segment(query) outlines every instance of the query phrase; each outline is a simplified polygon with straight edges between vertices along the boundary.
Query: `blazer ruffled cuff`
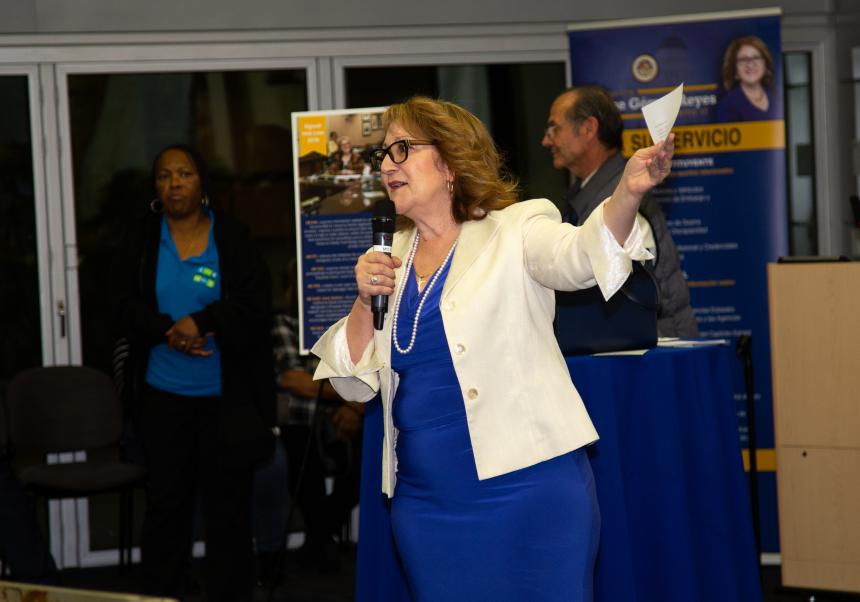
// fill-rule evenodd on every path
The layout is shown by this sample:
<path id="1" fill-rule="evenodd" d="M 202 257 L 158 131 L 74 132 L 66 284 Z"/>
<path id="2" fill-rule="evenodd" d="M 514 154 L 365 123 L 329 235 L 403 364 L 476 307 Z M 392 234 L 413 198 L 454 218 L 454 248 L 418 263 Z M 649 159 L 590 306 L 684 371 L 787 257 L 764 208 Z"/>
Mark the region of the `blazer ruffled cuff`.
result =
<path id="1" fill-rule="evenodd" d="M 380 387 L 379 372 L 382 366 L 377 357 L 373 340 L 366 347 L 358 363 L 352 362 L 346 337 L 347 315 L 329 329 L 317 342 L 310 351 L 321 359 L 314 374 L 314 380 L 329 379 L 332 386 L 344 400 L 363 402 L 371 400 L 377 393 Z"/>
<path id="2" fill-rule="evenodd" d="M 638 219 L 634 220 L 633 226 L 624 244 L 620 245 L 603 220 L 604 205 L 610 199 L 606 198 L 592 213 L 582 227 L 588 229 L 588 233 L 599 252 L 590 254 L 590 259 L 597 284 L 605 300 L 610 299 L 622 286 L 632 271 L 632 261 L 644 261 L 654 259 L 654 255 L 646 247 L 646 234 L 640 226 Z"/>

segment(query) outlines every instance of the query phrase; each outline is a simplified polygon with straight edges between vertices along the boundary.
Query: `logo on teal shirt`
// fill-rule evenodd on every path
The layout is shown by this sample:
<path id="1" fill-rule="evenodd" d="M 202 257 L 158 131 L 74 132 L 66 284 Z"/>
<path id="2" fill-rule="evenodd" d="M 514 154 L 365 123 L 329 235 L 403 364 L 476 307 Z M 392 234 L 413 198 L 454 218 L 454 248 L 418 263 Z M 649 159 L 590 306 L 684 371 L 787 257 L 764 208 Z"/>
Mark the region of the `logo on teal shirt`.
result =
<path id="1" fill-rule="evenodd" d="M 208 267 L 202 266 L 197 269 L 197 270 L 193 277 L 194 282 L 205 286 L 210 289 L 215 287 L 216 281 L 218 276 L 217 272 Z"/>

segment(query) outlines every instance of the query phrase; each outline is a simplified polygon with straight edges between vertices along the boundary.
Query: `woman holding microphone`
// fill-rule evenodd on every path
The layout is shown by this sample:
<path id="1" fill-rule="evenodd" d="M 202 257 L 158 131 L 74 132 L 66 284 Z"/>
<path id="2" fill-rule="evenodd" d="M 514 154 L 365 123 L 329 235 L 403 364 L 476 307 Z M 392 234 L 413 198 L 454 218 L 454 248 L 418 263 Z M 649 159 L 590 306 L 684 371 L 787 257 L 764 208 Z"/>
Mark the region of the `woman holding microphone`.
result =
<path id="1" fill-rule="evenodd" d="M 501 173 L 500 158 L 486 129 L 474 115 L 451 103 L 416 97 L 387 109 L 385 146 L 372 155 L 400 219 L 390 256 L 373 251 L 360 257 L 354 269 L 359 292 L 350 314 L 334 325 L 312 349 L 322 359 L 315 378 L 328 378 L 345 400 L 368 401 L 380 392 L 384 411 L 382 491 L 392 498 L 392 528 L 412 598 L 417 601 L 497 600 L 504 601 L 591 600 L 593 565 L 598 543 L 599 515 L 592 476 L 584 447 L 598 439 L 553 336 L 554 292 L 598 285 L 607 299 L 619 289 L 631 271 L 631 261 L 650 258 L 634 220 L 641 197 L 669 173 L 672 140 L 635 153 L 615 193 L 579 228 L 562 223 L 556 207 L 547 200 L 516 201 L 516 183 Z M 391 295 L 382 330 L 374 330 L 370 305 L 372 295 Z"/>

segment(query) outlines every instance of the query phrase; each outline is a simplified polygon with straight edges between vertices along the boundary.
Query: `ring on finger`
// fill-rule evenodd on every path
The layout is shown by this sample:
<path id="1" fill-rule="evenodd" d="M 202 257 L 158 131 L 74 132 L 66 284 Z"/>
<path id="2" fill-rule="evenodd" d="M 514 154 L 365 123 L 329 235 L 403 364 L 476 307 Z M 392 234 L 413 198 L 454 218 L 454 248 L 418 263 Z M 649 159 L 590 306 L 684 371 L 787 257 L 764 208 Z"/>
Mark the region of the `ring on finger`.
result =
<path id="1" fill-rule="evenodd" d="M 371 285 L 375 285 L 378 283 L 378 279 L 377 275 L 373 274 L 375 275 L 371 275 L 370 280 Z"/>

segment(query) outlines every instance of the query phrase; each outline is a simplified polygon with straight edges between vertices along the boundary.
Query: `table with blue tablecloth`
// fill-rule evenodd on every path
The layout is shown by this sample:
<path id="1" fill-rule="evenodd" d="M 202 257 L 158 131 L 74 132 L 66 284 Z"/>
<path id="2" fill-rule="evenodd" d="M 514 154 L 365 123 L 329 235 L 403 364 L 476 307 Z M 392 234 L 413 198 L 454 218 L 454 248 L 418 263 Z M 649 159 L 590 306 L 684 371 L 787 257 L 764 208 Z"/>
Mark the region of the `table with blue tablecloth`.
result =
<path id="1" fill-rule="evenodd" d="M 583 398 L 601 439 L 589 449 L 601 511 L 601 536 L 595 578 L 596 602 L 759 602 L 761 597 L 746 478 L 743 472 L 729 364 L 732 359 L 728 346 L 717 345 L 686 348 L 656 348 L 643 355 L 583 356 L 566 358 L 574 383 Z M 356 589 L 357 602 L 408 602 L 409 598 L 399 566 L 390 531 L 387 501 L 380 492 L 382 429 L 381 407 L 377 399 L 368 405 L 365 417 Z"/>

